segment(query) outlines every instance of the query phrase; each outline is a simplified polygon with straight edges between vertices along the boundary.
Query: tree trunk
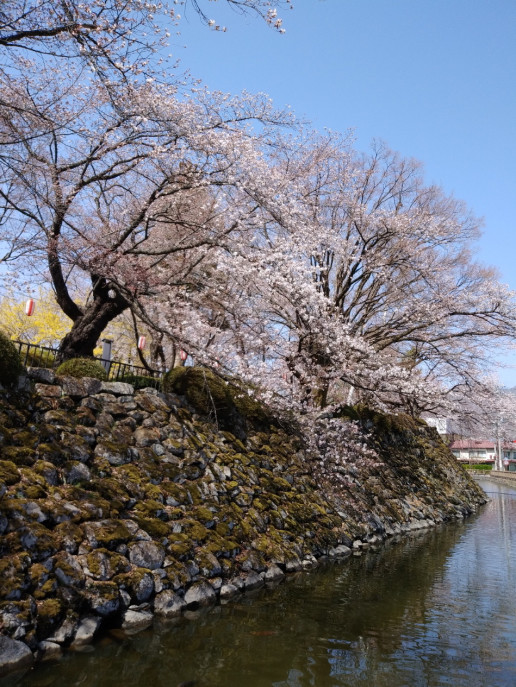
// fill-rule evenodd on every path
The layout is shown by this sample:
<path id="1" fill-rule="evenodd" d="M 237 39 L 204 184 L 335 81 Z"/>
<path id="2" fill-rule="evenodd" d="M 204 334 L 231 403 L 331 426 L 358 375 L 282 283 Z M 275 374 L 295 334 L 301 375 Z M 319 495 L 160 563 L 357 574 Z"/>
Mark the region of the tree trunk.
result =
<path id="1" fill-rule="evenodd" d="M 71 330 L 61 341 L 57 358 L 59 362 L 78 357 L 93 357 L 93 352 L 102 333 L 108 324 L 128 307 L 127 301 L 120 297 L 107 300 L 103 298 L 96 297 L 75 320 Z"/>

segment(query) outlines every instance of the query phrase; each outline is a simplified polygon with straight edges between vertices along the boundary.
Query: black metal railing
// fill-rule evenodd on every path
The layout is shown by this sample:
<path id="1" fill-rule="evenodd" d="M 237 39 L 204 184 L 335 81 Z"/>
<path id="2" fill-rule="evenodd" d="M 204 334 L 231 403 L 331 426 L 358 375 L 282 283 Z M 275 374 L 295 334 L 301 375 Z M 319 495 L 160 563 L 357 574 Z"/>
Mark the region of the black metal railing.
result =
<path id="1" fill-rule="evenodd" d="M 58 350 L 50 347 L 47 347 L 20 341 L 13 341 L 18 350 L 22 362 L 25 367 L 45 367 L 52 368 L 56 365 L 56 361 Z"/>
<path id="2" fill-rule="evenodd" d="M 95 358 L 102 364 L 108 375 L 109 381 L 123 381 L 131 383 L 137 387 L 147 385 L 157 388 L 159 387 L 163 373 L 157 370 L 149 369 L 145 367 L 115 360 L 108 360 L 100 358 Z M 58 349 L 38 345 L 20 341 L 13 341 L 18 350 L 22 362 L 25 367 L 41 367 L 54 368 L 58 366 L 57 359 Z"/>

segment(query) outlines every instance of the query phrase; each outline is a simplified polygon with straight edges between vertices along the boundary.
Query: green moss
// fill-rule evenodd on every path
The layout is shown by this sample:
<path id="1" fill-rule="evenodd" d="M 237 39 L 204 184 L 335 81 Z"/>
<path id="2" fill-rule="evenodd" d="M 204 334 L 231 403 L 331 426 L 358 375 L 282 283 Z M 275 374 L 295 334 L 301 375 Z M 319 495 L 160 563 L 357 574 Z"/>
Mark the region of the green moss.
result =
<path id="1" fill-rule="evenodd" d="M 56 629 L 64 615 L 64 609 L 62 601 L 58 599 L 45 599 L 37 602 L 37 632 L 40 637 L 43 638 L 49 635 L 53 629 Z"/>
<path id="2" fill-rule="evenodd" d="M 34 431 L 24 430 L 16 433 L 12 435 L 12 443 L 16 446 L 20 446 L 28 448 L 33 449 L 38 445 L 39 439 L 38 435 Z"/>
<path id="3" fill-rule="evenodd" d="M 116 512 L 120 513 L 126 508 L 131 498 L 127 490 L 118 480 L 107 477 L 99 477 L 91 480 L 84 485 L 87 490 L 97 494 L 109 504 L 109 512 L 112 513 Z"/>
<path id="4" fill-rule="evenodd" d="M 189 556 L 193 548 L 192 542 L 188 541 L 174 541 L 173 543 L 169 543 L 167 550 L 175 559 L 180 560 L 186 560 Z"/>
<path id="5" fill-rule="evenodd" d="M 64 451 L 60 445 L 56 442 L 52 442 L 50 443 L 40 443 L 36 450 L 36 454 L 39 461 L 50 463 L 56 466 L 64 464 L 69 457 L 68 453 Z"/>
<path id="6" fill-rule="evenodd" d="M 100 546 L 110 549 L 114 549 L 120 544 L 128 542 L 132 537 L 131 533 L 123 523 L 123 521 L 112 520 L 110 521 L 104 521 L 102 526 L 95 528 L 94 532 L 95 538 Z"/>
<path id="7" fill-rule="evenodd" d="M 181 380 L 187 371 L 187 368 L 182 366 L 178 366 L 173 368 L 168 372 L 164 376 L 162 382 L 163 389 L 166 393 L 170 393 L 175 392 L 179 389 L 183 388 Z"/>
<path id="8" fill-rule="evenodd" d="M 0 446 L 8 445 L 12 440 L 12 431 L 3 425 L 0 425 Z"/>
<path id="9" fill-rule="evenodd" d="M 178 484 L 173 482 L 163 482 L 160 486 L 163 493 L 167 496 L 169 496 L 175 500 L 179 504 L 184 504 L 188 503 L 187 492 L 185 488 Z"/>
<path id="10" fill-rule="evenodd" d="M 274 476 L 272 479 L 272 486 L 274 490 L 278 492 L 285 491 L 290 491 L 292 488 L 291 484 L 286 480 L 278 476 Z"/>
<path id="11" fill-rule="evenodd" d="M 215 528 L 216 533 L 221 537 L 225 537 L 230 531 L 230 529 L 227 523 L 223 522 L 217 522 Z"/>
<path id="12" fill-rule="evenodd" d="M 94 577 L 99 577 L 107 572 L 108 578 L 128 572 L 130 568 L 130 564 L 126 557 L 103 548 L 98 548 L 87 555 L 87 564 L 88 568 Z"/>
<path id="13" fill-rule="evenodd" d="M 127 590 L 133 600 L 137 598 L 140 586 L 145 577 L 149 574 L 149 570 L 142 568 L 135 568 L 129 572 L 118 574 L 113 578 L 112 583 L 118 587 Z"/>
<path id="14" fill-rule="evenodd" d="M 228 555 L 240 549 L 239 545 L 236 539 L 229 537 L 224 537 L 220 536 L 213 531 L 204 547 L 208 551 L 216 555 Z"/>
<path id="15" fill-rule="evenodd" d="M 40 600 L 48 598 L 53 598 L 55 597 L 58 586 L 57 580 L 53 577 L 51 577 L 41 584 L 34 590 L 33 595 L 36 600 Z"/>
<path id="16" fill-rule="evenodd" d="M 2 548 L 4 552 L 15 554 L 28 552 L 34 562 L 43 560 L 57 551 L 57 547 L 53 533 L 48 530 L 42 525 L 36 522 L 32 521 L 19 524 L 20 519 L 20 515 L 14 515 L 14 510 L 10 502 L 8 507 L 3 506 L 2 511 L 9 517 L 14 517 L 18 522 L 15 529 L 2 537 Z"/>
<path id="17" fill-rule="evenodd" d="M 202 506 L 196 506 L 191 512 L 191 516 L 195 519 L 202 523 L 205 523 L 214 520 L 214 514 L 209 508 Z"/>
<path id="18" fill-rule="evenodd" d="M 77 485 L 68 485 L 59 490 L 63 498 L 74 503 L 77 507 L 81 508 L 84 520 L 91 519 L 106 518 L 112 510 L 112 503 L 109 497 L 103 498 L 94 491 L 90 491 L 91 487 L 91 481 L 85 485 L 87 489 Z"/>
<path id="19" fill-rule="evenodd" d="M 0 460 L 0 481 L 4 483 L 9 486 L 15 484 L 20 480 L 21 476 L 19 471 L 13 461 L 7 460 Z"/>
<path id="20" fill-rule="evenodd" d="M 149 517 L 156 518 L 162 513 L 163 509 L 163 505 L 160 501 L 156 501 L 148 499 L 150 500 L 139 501 L 134 505 L 133 509 L 136 513 L 145 517 Z"/>
<path id="21" fill-rule="evenodd" d="M 13 599 L 20 598 L 20 596 L 27 586 L 27 574 L 31 561 L 30 557 L 25 551 L 16 555 L 7 556 L 0 560 L 0 598 L 7 599 Z"/>
<path id="22" fill-rule="evenodd" d="M 183 586 L 186 586 L 190 579 L 184 564 L 178 561 L 176 561 L 172 564 L 166 567 L 166 578 L 169 583 L 176 589 Z"/>
<path id="23" fill-rule="evenodd" d="M 36 484 L 26 486 L 23 490 L 26 498 L 31 499 L 42 499 L 46 497 L 47 493 L 46 488 Z"/>
<path id="24" fill-rule="evenodd" d="M 154 539 L 160 539 L 168 536 L 171 530 L 170 525 L 157 518 L 149 517 L 143 517 L 135 516 L 135 520 L 141 529 L 145 531 Z"/>
<path id="25" fill-rule="evenodd" d="M 30 583 L 32 588 L 41 587 L 49 578 L 49 572 L 45 566 L 39 563 L 34 563 L 30 568 L 29 573 L 29 577 Z M 3 574 L 1 570 L 1 564 L 0 567 L 0 580 Z"/>
<path id="26" fill-rule="evenodd" d="M 63 548 L 63 544 L 65 540 L 77 546 L 83 541 L 84 537 L 83 529 L 78 524 L 68 521 L 59 523 L 54 529 L 53 531 L 60 548 Z"/>
<path id="27" fill-rule="evenodd" d="M 197 484 L 188 484 L 186 487 L 188 493 L 189 493 L 191 500 L 194 505 L 199 505 L 202 501 L 202 495 Z"/>
<path id="28" fill-rule="evenodd" d="M 261 535 L 254 539 L 252 545 L 254 549 L 262 553 L 268 560 L 284 560 L 285 553 L 290 554 L 290 550 L 286 543 L 278 531 L 274 528 L 270 528 L 267 534 Z"/>
<path id="29" fill-rule="evenodd" d="M 161 508 L 163 507 L 162 503 L 163 497 L 162 492 L 160 486 L 150 483 L 144 485 L 144 490 L 145 498 L 153 502 L 154 503 L 158 503 Z M 158 506 L 157 510 L 161 509 Z"/>
<path id="30" fill-rule="evenodd" d="M 198 522 L 192 519 L 187 519 L 182 523 L 183 529 L 185 533 L 190 539 L 201 543 L 205 541 L 209 535 L 209 530 L 205 526 Z"/>
<path id="31" fill-rule="evenodd" d="M 0 330 L 0 384 L 6 387 L 12 387 L 17 383 L 20 376 L 24 370 L 17 348 L 6 334 Z"/>
<path id="32" fill-rule="evenodd" d="M 7 446 L 2 449 L 2 456 L 4 460 L 10 461 L 18 465 L 32 466 L 36 462 L 37 458 L 36 452 L 32 449 L 21 446 Z"/>

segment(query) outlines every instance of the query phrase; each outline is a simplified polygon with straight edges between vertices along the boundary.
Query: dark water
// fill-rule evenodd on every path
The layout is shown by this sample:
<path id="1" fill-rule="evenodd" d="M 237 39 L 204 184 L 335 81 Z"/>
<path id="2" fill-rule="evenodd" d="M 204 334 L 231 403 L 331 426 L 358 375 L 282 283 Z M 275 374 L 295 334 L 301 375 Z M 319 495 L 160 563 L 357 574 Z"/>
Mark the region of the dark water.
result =
<path id="1" fill-rule="evenodd" d="M 366 687 L 516 686 L 516 490 L 487 481 L 482 484 L 493 500 L 478 515 L 464 523 L 417 535 L 317 572 L 301 575 L 271 591 L 261 591 L 200 614 L 126 638 L 106 638 L 87 654 L 68 654 L 58 665 L 41 667 L 23 677 L 17 684 L 25 686 L 152 687 L 239 687 L 320 687 L 341 686 Z"/>

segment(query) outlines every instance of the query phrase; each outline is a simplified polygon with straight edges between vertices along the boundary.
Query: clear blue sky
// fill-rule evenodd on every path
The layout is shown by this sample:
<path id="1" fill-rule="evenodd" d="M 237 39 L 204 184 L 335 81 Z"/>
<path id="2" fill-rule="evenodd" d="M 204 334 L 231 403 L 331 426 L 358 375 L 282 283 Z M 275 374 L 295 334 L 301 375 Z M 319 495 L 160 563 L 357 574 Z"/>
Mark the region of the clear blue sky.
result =
<path id="1" fill-rule="evenodd" d="M 201 26 L 192 8 L 186 12 L 181 28 L 181 38 L 174 37 L 173 54 L 212 90 L 266 92 L 278 107 L 289 105 L 298 116 L 309 120 L 317 127 L 343 131 L 354 128 L 358 148 L 365 150 L 372 138 L 380 138 L 404 155 L 423 161 L 427 180 L 454 194 L 485 220 L 484 234 L 478 245 L 477 260 L 498 267 L 502 280 L 516 290 L 516 0 L 294 0 L 294 10 L 281 12 L 287 33 L 281 36 L 252 16 L 242 17 L 218 2 L 204 2 L 204 7 L 217 22 L 229 28 L 225 34 Z M 500 375 L 504 384 L 516 386 L 516 370 Z"/>

